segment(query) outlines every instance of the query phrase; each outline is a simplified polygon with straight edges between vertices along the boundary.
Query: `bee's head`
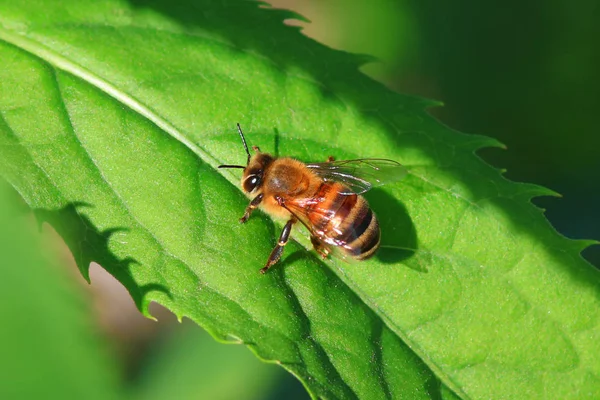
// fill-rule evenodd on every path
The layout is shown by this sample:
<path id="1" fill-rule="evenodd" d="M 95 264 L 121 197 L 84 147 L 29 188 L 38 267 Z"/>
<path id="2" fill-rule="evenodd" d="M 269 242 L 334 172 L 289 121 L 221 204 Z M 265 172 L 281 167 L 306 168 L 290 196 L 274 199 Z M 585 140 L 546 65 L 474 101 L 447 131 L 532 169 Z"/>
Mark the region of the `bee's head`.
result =
<path id="1" fill-rule="evenodd" d="M 268 154 L 260 152 L 259 148 L 255 148 L 256 154 L 251 157 L 247 167 L 244 169 L 244 173 L 242 179 L 242 187 L 245 192 L 249 193 L 253 192 L 262 185 L 263 181 L 264 172 L 268 165 L 273 161 L 273 157 Z"/>
<path id="2" fill-rule="evenodd" d="M 255 153 L 253 157 L 249 152 L 247 144 L 239 123 L 237 125 L 239 133 L 247 155 L 247 166 L 237 165 L 221 165 L 217 168 L 237 168 L 244 169 L 244 173 L 241 182 L 243 190 L 248 193 L 251 193 L 261 186 L 263 180 L 264 172 L 267 167 L 274 159 L 271 155 L 260 152 L 260 149 L 256 146 L 252 146 Z"/>

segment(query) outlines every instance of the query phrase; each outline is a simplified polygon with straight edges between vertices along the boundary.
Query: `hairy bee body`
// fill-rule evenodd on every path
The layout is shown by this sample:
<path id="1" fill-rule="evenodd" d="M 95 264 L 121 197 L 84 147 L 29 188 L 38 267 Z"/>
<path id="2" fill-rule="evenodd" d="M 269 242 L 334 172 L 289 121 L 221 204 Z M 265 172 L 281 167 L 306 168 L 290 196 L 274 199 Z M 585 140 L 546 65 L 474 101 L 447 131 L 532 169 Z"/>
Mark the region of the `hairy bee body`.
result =
<path id="1" fill-rule="evenodd" d="M 287 219 L 278 241 L 261 273 L 265 272 L 281 258 L 283 248 L 287 242 L 293 225 L 299 221 L 309 230 L 314 249 L 325 258 L 331 252 L 343 258 L 366 259 L 374 255 L 380 244 L 380 230 L 378 220 L 361 194 L 376 186 L 401 179 L 407 171 L 395 161 L 383 159 L 363 159 L 336 161 L 331 157 L 326 163 L 307 164 L 289 157 L 277 158 L 262 152 L 257 146 L 252 147 L 256 154 L 251 155 L 238 123 L 238 128 L 247 156 L 247 165 L 221 165 L 220 168 L 240 168 L 244 170 L 241 182 L 242 188 L 251 201 L 240 221 L 245 223 L 255 208 L 260 208 L 273 217 Z"/>
<path id="2" fill-rule="evenodd" d="M 333 246 L 340 250 L 343 256 L 348 256 L 360 260 L 366 259 L 373 255 L 380 245 L 380 231 L 378 222 L 364 197 L 353 193 L 341 183 L 332 181 L 325 181 L 303 163 L 291 158 L 272 158 L 269 154 L 260 153 L 249 164 L 256 163 L 255 171 L 263 169 L 262 185 L 252 195 L 263 194 L 263 200 L 259 207 L 269 214 L 281 218 L 289 218 L 295 216 L 309 228 L 315 248 L 323 255 L 327 255 Z M 245 173 L 241 185 L 247 178 Z"/>

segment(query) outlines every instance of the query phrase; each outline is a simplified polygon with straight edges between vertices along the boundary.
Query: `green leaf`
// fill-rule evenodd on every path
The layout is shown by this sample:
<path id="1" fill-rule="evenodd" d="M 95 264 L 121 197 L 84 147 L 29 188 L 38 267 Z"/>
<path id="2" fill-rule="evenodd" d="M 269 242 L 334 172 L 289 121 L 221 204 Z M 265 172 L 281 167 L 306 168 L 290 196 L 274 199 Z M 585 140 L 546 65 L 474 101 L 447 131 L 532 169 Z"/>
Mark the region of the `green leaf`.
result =
<path id="1" fill-rule="evenodd" d="M 88 315 L 90 307 L 82 301 L 74 287 L 70 285 L 66 275 L 61 276 L 54 260 L 40 255 L 40 243 L 33 233 L 35 225 L 33 220 L 18 212 L 5 182 L 0 180 L 0 252 L 2 259 L 0 270 L 0 291 L 2 298 L 0 305 L 0 318 L 2 325 L 0 332 L 0 354 L 2 358 L 0 386 L 0 399 L 63 398 L 110 399 L 120 398 L 114 360 L 109 359 L 108 354 L 99 337 L 92 330 Z"/>
<path id="2" fill-rule="evenodd" d="M 480 147 L 499 145 L 493 140 L 451 131 L 428 116 L 424 108 L 435 103 L 393 93 L 357 71 L 364 58 L 328 49 L 281 22 L 294 14 L 261 8 L 257 3 L 234 1 L 127 2 L 110 0 L 100 2 L 84 1 L 0 3 L 0 120 L 1 172 L 42 219 L 52 223 L 69 244 L 85 277 L 89 260 L 97 261 L 124 284 L 144 313 L 150 300 L 160 302 L 179 316 L 191 318 L 221 340 L 245 343 L 262 359 L 278 362 L 301 380 L 313 396 L 328 398 L 451 398 L 453 393 L 463 398 L 551 397 L 570 398 L 600 396 L 598 351 L 599 273 L 577 255 L 588 243 L 567 240 L 556 233 L 529 199 L 552 192 L 535 186 L 509 182 L 472 153 Z M 337 158 L 380 157 L 401 161 L 411 172 L 403 182 L 369 193 L 368 199 L 381 220 L 384 247 L 376 259 L 354 264 L 317 259 L 302 228 L 293 235 L 299 244 L 289 243 L 282 263 L 263 277 L 258 274 L 278 236 L 279 225 L 257 212 L 245 226 L 237 223 L 247 203 L 238 186 L 240 171 L 217 171 L 218 163 L 242 163 L 246 158 L 234 128 L 240 121 L 249 141 L 264 150 L 309 161 L 323 161 L 331 154 Z"/>

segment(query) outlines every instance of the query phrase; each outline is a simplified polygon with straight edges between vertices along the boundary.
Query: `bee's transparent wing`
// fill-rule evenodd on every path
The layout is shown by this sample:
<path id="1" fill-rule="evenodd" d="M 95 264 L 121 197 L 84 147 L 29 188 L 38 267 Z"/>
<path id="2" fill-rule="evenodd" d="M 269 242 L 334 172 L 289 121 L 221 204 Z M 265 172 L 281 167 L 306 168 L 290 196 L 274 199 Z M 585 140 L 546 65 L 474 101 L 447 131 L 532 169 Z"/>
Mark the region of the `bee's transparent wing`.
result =
<path id="1" fill-rule="evenodd" d="M 321 163 L 315 163 L 307 164 L 307 167 L 314 171 L 321 178 L 326 181 L 335 181 L 341 183 L 350 189 L 350 193 L 341 193 L 344 194 L 362 194 L 375 187 L 398 181 L 404 178 L 408 172 L 406 168 L 399 163 L 395 161 L 387 159 L 368 158 L 361 159 L 333 161 Z"/>

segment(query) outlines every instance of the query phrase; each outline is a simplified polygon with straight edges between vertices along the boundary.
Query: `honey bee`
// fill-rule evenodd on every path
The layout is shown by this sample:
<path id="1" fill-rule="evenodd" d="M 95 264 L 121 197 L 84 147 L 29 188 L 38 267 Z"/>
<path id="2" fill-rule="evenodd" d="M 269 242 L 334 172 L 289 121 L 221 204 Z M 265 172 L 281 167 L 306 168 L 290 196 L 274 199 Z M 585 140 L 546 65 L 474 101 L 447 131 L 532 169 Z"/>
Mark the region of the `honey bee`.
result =
<path id="1" fill-rule="evenodd" d="M 254 209 L 260 208 L 273 217 L 287 219 L 276 246 L 271 253 L 264 267 L 259 271 L 263 274 L 279 261 L 289 238 L 293 225 L 299 221 L 309 230 L 311 242 L 316 250 L 324 259 L 331 253 L 344 259 L 349 258 L 363 260 L 373 256 L 379 247 L 381 234 L 377 218 L 362 195 L 373 187 L 400 180 L 407 174 L 407 170 L 400 164 L 394 161 L 385 159 L 363 159 L 336 161 L 332 156 L 324 163 L 306 164 L 293 158 L 285 157 L 277 158 L 269 154 L 261 152 L 257 146 L 253 146 L 254 155 L 250 154 L 244 135 L 239 124 L 236 125 L 247 155 L 247 165 L 221 165 L 217 168 L 236 168 L 243 169 L 241 184 L 242 189 L 251 200 L 240 220 L 241 223 L 246 223 Z"/>

